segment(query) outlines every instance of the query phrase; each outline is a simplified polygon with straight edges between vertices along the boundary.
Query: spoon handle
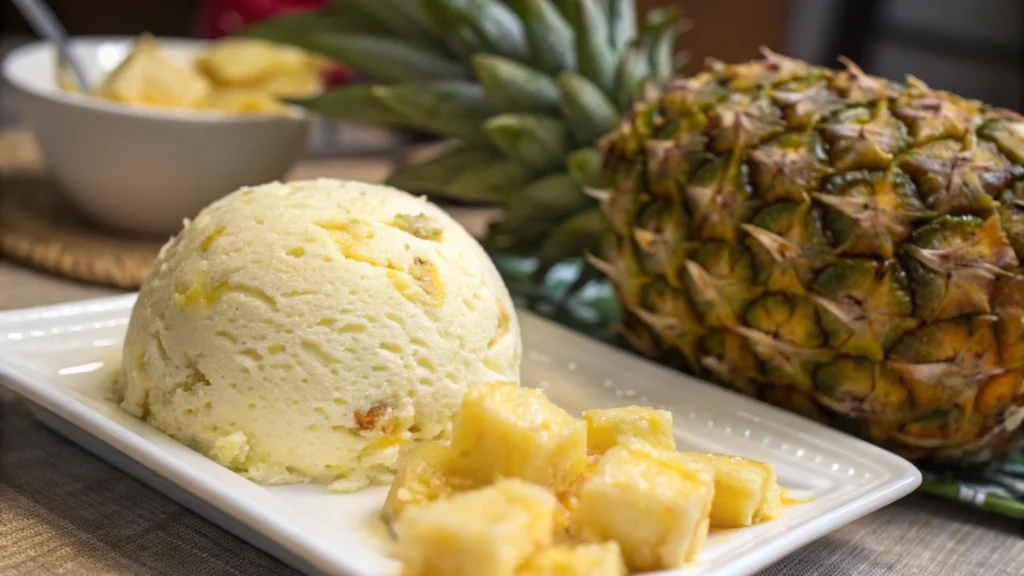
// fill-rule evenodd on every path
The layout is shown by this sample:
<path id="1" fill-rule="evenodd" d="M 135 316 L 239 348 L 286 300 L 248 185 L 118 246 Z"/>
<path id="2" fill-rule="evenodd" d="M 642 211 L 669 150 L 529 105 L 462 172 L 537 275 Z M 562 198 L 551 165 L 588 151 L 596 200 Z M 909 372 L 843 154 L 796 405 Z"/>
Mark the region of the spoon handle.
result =
<path id="1" fill-rule="evenodd" d="M 81 67 L 72 56 L 68 47 L 68 40 L 67 33 L 61 24 L 45 2 L 41 0 L 12 0 L 12 2 L 30 25 L 40 36 L 53 42 L 57 49 L 61 63 L 66 64 L 70 67 L 80 88 L 84 91 L 88 90 L 89 86 Z"/>

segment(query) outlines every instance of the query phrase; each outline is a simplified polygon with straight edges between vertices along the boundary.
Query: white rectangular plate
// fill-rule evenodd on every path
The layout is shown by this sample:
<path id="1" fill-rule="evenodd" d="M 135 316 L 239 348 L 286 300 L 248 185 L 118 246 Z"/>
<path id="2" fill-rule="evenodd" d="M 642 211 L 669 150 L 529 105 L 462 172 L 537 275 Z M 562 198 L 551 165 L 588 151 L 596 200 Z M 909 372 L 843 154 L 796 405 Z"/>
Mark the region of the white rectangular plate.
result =
<path id="1" fill-rule="evenodd" d="M 36 415 L 48 425 L 179 502 L 302 571 L 313 574 L 397 575 L 398 564 L 389 556 L 386 529 L 377 517 L 387 489 L 380 486 L 349 495 L 333 494 L 316 485 L 263 487 L 242 478 L 123 412 L 108 397 L 108 383 L 118 367 L 122 340 L 135 297 L 131 295 L 62 305 L 0 313 L 0 377 L 34 406 Z M 552 399 L 570 411 L 629 404 L 645 404 L 666 408 L 674 413 L 677 442 L 681 448 L 731 453 L 771 462 L 777 469 L 780 482 L 794 498 L 811 500 L 787 508 L 783 518 L 753 528 L 714 532 L 696 563 L 670 574 L 685 576 L 714 573 L 735 576 L 756 572 L 788 553 L 913 491 L 922 479 L 911 463 L 859 440 L 743 396 L 656 365 L 521 311 L 525 353 L 522 372 L 524 385 L 542 387 Z"/>

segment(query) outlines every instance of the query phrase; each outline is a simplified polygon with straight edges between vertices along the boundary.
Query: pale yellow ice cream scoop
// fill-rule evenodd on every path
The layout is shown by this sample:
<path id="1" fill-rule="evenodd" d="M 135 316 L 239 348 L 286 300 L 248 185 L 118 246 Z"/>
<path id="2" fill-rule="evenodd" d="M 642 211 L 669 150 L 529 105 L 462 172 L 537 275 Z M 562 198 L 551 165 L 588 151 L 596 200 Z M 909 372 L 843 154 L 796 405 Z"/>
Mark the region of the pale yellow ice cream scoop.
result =
<path id="1" fill-rule="evenodd" d="M 466 388 L 490 381 L 517 381 L 521 354 L 519 327 L 508 291 L 483 249 L 462 227 L 434 204 L 392 188 L 353 182 L 324 179 L 244 188 L 208 206 L 163 248 L 133 310 L 124 347 L 122 408 L 244 476 L 261 483 L 317 482 L 348 491 L 388 477 L 403 449 L 417 440 L 446 437 Z"/>

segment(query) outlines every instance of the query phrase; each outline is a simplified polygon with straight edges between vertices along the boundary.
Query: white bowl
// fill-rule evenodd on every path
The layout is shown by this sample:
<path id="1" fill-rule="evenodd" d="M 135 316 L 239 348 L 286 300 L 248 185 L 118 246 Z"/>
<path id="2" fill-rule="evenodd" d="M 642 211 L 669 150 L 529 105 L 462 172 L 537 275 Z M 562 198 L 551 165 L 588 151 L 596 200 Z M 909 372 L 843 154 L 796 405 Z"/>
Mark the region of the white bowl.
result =
<path id="1" fill-rule="evenodd" d="M 111 227 L 143 233 L 172 234 L 181 228 L 183 219 L 197 214 L 204 206 L 237 188 L 281 179 L 304 152 L 310 121 L 299 109 L 277 116 L 237 116 L 211 111 L 175 110 L 133 106 L 63 91 L 56 84 L 56 49 L 50 42 L 36 42 L 13 50 L 3 62 L 3 78 L 14 90 L 20 115 L 39 142 L 50 174 L 75 205 L 92 218 Z M 95 85 L 127 56 L 135 39 L 130 37 L 84 37 L 72 39 L 70 50 L 81 58 L 88 80 Z M 199 40 L 159 38 L 157 42 L 171 57 L 186 62 L 209 44 Z"/>

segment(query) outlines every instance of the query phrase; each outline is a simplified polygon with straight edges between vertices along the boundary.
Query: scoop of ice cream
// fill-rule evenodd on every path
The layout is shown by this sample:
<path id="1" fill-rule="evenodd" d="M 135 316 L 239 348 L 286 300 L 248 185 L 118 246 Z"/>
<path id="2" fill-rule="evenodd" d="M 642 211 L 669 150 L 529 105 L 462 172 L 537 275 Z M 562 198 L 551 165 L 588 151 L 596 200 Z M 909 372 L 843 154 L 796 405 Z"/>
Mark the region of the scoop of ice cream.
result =
<path id="1" fill-rule="evenodd" d="M 241 189 L 207 207 L 163 248 L 133 310 L 124 346 L 122 408 L 243 475 L 259 483 L 320 482 L 345 491 L 388 476 L 403 448 L 418 440 L 446 437 L 466 388 L 486 382 L 518 379 L 521 346 L 518 322 L 507 290 L 483 249 L 461 226 L 435 205 L 391 187 L 324 179 Z"/>

